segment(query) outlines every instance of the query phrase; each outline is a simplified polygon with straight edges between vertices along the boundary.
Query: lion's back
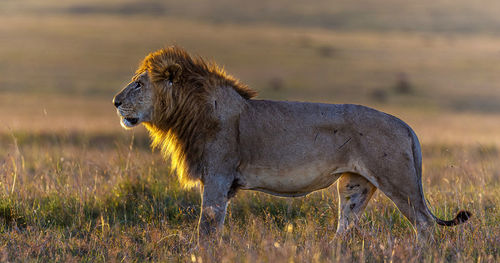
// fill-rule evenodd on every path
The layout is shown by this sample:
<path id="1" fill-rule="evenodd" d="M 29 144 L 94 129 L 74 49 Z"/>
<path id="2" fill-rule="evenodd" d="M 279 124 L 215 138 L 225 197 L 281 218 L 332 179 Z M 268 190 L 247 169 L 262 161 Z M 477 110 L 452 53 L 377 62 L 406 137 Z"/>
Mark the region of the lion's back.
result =
<path id="1" fill-rule="evenodd" d="M 278 162 L 283 163 L 300 160 L 304 162 L 313 162 L 319 159 L 337 158 L 343 151 L 348 150 L 353 154 L 363 149 L 370 149 L 374 150 L 393 147 L 394 143 L 400 145 L 404 150 L 411 149 L 411 129 L 407 124 L 395 117 L 365 106 L 349 104 L 331 104 L 296 102 L 257 100 L 250 100 L 247 109 L 240 115 L 239 132 L 240 153 L 243 160 L 250 162 L 258 162 L 262 165 L 274 165 Z"/>

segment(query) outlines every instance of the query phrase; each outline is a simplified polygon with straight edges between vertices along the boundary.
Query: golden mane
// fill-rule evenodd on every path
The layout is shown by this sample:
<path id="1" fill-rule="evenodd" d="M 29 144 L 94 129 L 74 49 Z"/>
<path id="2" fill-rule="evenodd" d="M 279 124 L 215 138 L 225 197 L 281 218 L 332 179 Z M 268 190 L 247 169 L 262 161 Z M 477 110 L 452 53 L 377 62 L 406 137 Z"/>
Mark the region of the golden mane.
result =
<path id="1" fill-rule="evenodd" d="M 193 58 L 183 49 L 173 46 L 149 54 L 142 62 L 136 72 L 137 76 L 147 71 L 151 82 L 154 88 L 154 103 L 153 120 L 144 124 L 150 133 L 153 148 L 160 148 L 165 158 L 170 157 L 172 171 L 176 170 L 180 182 L 183 186 L 188 187 L 195 185 L 200 178 L 202 171 L 201 162 L 204 144 L 218 129 L 218 122 L 213 115 L 213 110 L 209 101 L 209 97 L 216 89 L 225 88 L 232 88 L 245 99 L 249 99 L 255 96 L 256 92 L 252 90 L 227 73 L 215 63 L 207 62 L 200 57 Z"/>

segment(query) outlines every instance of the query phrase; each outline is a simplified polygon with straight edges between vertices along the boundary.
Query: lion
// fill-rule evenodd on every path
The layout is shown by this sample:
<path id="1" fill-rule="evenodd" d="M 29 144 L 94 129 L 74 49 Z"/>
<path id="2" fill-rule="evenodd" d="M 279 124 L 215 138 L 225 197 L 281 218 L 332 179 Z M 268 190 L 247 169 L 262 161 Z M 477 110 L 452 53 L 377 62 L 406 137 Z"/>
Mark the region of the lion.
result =
<path id="1" fill-rule="evenodd" d="M 415 133 L 406 123 L 395 117 L 365 106 L 348 104 L 331 104 L 262 100 L 253 99 L 257 93 L 227 73 L 219 66 L 200 57 L 193 57 L 180 47 L 172 46 L 151 53 L 143 60 L 129 84 L 112 99 L 123 127 L 129 129 L 142 123 L 150 133 L 153 148 L 160 148 L 164 156 L 170 160 L 172 171 L 177 173 L 179 182 L 186 187 L 201 184 L 202 206 L 198 229 L 198 237 L 200 244 L 220 237 L 228 203 L 239 190 L 255 190 L 282 197 L 299 197 L 327 187 L 336 182 L 339 197 L 337 235 L 343 235 L 356 224 L 376 189 L 380 189 L 391 200 L 412 225 L 417 235 L 429 233 L 434 225 L 453 226 L 467 221 L 472 215 L 467 211 L 460 211 L 454 219 L 448 221 L 437 218 L 427 206 L 422 187 L 422 155 L 419 141 Z"/>

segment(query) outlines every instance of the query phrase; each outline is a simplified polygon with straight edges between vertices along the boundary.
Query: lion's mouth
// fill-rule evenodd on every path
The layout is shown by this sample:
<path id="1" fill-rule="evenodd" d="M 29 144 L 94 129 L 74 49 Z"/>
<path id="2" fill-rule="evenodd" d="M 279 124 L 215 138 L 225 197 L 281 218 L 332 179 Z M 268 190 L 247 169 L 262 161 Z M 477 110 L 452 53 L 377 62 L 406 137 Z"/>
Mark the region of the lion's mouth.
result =
<path id="1" fill-rule="evenodd" d="M 133 125 L 136 125 L 137 124 L 139 119 L 137 118 L 124 118 L 126 121 Z"/>
<path id="2" fill-rule="evenodd" d="M 124 128 L 131 128 L 137 125 L 139 121 L 139 118 L 126 118 L 122 117 L 122 119 L 121 123 Z"/>

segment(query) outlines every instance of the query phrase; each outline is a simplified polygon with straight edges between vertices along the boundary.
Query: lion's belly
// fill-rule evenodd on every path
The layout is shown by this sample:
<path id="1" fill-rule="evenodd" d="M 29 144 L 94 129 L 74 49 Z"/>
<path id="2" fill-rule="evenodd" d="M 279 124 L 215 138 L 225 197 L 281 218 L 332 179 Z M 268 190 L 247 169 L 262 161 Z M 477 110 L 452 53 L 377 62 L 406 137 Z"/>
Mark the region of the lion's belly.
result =
<path id="1" fill-rule="evenodd" d="M 295 196 L 303 195 L 313 191 L 327 187 L 337 180 L 341 173 L 350 172 L 367 175 L 365 164 L 360 158 L 361 154 L 366 152 L 367 147 L 373 151 L 382 147 L 379 140 L 374 140 L 384 132 L 390 134 L 383 138 L 394 138 L 392 129 L 383 128 L 377 121 L 377 130 L 372 132 L 374 124 L 369 122 L 377 118 L 382 120 L 387 116 L 370 109 L 354 105 L 337 105 L 290 102 L 256 101 L 248 101 L 249 106 L 240 116 L 238 131 L 238 146 L 240 161 L 238 170 L 242 177 L 242 188 L 258 190 L 278 195 Z M 384 155 L 377 152 L 376 155 Z"/>
<path id="2" fill-rule="evenodd" d="M 284 196 L 299 196 L 307 194 L 313 191 L 325 188 L 329 186 L 336 181 L 342 172 L 347 169 L 342 169 L 330 167 L 316 163 L 310 163 L 312 164 L 295 167 L 289 167 L 281 168 L 277 166 L 259 166 L 255 165 L 246 167 L 240 170 L 242 178 L 242 189 L 246 189 L 257 190 L 272 194 Z"/>

